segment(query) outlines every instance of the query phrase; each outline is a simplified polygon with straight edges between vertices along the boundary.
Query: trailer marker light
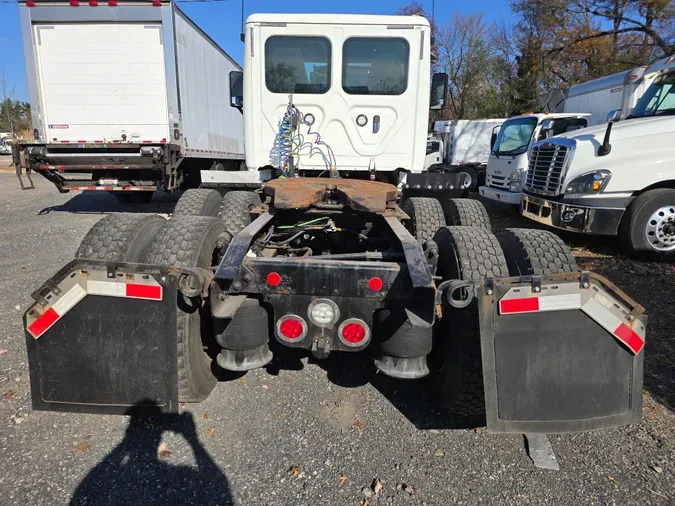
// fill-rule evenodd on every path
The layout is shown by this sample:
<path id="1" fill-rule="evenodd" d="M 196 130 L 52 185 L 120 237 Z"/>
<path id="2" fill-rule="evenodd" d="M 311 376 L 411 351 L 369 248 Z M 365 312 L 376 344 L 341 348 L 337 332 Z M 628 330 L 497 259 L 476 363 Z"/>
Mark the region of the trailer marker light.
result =
<path id="1" fill-rule="evenodd" d="M 26 2 L 26 6 L 30 7 L 34 7 L 36 6 L 36 2 L 34 1 L 30 1 L 30 0 Z"/>
<path id="2" fill-rule="evenodd" d="M 383 287 L 384 284 L 382 279 L 378 277 L 372 277 L 368 282 L 368 286 L 371 290 L 376 291 L 380 291 Z"/>
<path id="3" fill-rule="evenodd" d="M 267 277 L 266 280 L 268 285 L 274 287 L 278 286 L 281 282 L 281 276 L 276 272 L 270 272 Z"/>
<path id="4" fill-rule="evenodd" d="M 117 6 L 118 4 L 117 0 L 109 0 L 108 2 L 108 6 Z"/>
<path id="5" fill-rule="evenodd" d="M 338 336 L 342 342 L 348 346 L 359 346 L 368 340 L 370 336 L 370 330 L 365 322 L 356 318 L 351 318 L 342 322 L 338 330 Z"/>
<path id="6" fill-rule="evenodd" d="M 89 0 L 89 5 L 92 6 L 97 6 L 99 5 L 97 0 Z"/>
<path id="7" fill-rule="evenodd" d="M 299 316 L 290 314 L 292 315 L 285 315 L 278 320 L 276 326 L 278 336 L 283 340 L 289 342 L 295 342 L 304 338 L 307 333 L 307 323 Z"/>
<path id="8" fill-rule="evenodd" d="M 77 0 L 70 0 L 70 6 L 79 6 L 79 1 Z"/>
<path id="9" fill-rule="evenodd" d="M 152 6 L 161 6 L 162 4 L 163 3 L 159 0 L 155 0 L 153 1 L 152 2 Z"/>

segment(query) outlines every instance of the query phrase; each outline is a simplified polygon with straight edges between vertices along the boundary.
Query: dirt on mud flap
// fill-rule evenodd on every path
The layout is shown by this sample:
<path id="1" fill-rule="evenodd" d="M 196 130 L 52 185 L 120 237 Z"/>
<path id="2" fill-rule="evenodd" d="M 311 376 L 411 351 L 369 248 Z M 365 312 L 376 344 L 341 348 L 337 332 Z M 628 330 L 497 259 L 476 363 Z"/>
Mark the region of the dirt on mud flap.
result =
<path id="1" fill-rule="evenodd" d="M 355 211 L 376 213 L 380 214 L 384 213 L 389 209 L 395 209 L 398 192 L 396 187 L 387 183 L 363 180 L 354 180 L 331 178 L 296 178 L 294 179 L 279 179 L 271 181 L 265 187 L 265 193 L 273 197 L 274 205 L 277 209 L 293 209 L 306 208 L 310 206 L 323 207 L 321 203 L 326 199 L 327 194 L 334 193 L 337 200 L 344 201 L 348 207 Z"/>
<path id="2" fill-rule="evenodd" d="M 577 272 L 538 277 L 488 279 L 476 289 L 479 300 L 482 357 L 487 425 L 490 432 L 517 433 L 553 433 L 595 430 L 639 422 L 641 418 L 645 335 L 647 318 L 642 307 L 604 278 L 594 273 Z"/>

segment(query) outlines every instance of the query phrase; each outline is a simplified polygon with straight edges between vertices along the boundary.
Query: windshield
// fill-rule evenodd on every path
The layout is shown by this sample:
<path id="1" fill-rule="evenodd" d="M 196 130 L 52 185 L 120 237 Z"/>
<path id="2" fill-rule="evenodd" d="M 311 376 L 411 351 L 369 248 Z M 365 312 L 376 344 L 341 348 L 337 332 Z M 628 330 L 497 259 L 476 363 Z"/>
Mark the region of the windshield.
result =
<path id="1" fill-rule="evenodd" d="M 526 152 L 533 132 L 537 124 L 537 118 L 520 118 L 507 121 L 502 125 L 492 150 L 498 155 L 507 155 L 505 154 L 516 155 Z"/>
<path id="2" fill-rule="evenodd" d="M 631 118 L 675 114 L 675 73 L 664 76 L 653 83 L 647 90 L 638 102 L 630 115 Z"/>

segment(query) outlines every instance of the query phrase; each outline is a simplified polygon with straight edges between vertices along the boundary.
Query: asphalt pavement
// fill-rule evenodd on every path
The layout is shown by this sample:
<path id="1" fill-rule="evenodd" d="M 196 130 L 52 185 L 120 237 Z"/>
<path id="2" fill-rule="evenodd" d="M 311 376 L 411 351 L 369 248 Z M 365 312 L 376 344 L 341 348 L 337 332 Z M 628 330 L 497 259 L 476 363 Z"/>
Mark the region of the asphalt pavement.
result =
<path id="1" fill-rule="evenodd" d="M 323 363 L 286 351 L 266 370 L 256 370 L 236 379 L 220 382 L 205 403 L 185 406 L 180 415 L 163 418 L 67 414 L 32 411 L 22 315 L 31 302 L 30 293 L 71 258 L 88 229 L 106 213 L 128 210 L 107 193 L 60 194 L 48 183 L 36 178 L 36 190 L 20 192 L 15 175 L 0 171 L 0 414 L 0 505 L 118 504 L 357 505 L 544 504 L 567 505 L 626 504 L 675 504 L 674 413 L 647 392 L 644 423 L 598 432 L 549 436 L 561 470 L 551 471 L 535 468 L 526 453 L 523 435 L 488 434 L 484 429 L 458 429 L 437 409 L 425 382 L 401 382 L 378 375 L 365 354 L 334 354 Z M 176 198 L 163 194 L 140 211 L 170 213 Z"/>

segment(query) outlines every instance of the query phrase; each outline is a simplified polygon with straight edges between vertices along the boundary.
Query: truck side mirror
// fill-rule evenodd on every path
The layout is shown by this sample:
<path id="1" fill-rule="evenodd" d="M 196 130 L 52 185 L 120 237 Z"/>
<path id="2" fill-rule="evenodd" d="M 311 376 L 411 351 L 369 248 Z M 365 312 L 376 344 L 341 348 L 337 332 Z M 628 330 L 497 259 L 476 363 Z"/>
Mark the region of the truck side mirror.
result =
<path id="1" fill-rule="evenodd" d="M 491 152 L 494 151 L 494 146 L 496 142 L 498 135 L 499 132 L 501 128 L 501 125 L 495 125 L 492 130 L 490 142 L 490 148 Z"/>
<path id="2" fill-rule="evenodd" d="M 543 138 L 547 138 L 551 137 L 553 133 L 554 122 L 555 121 L 551 119 L 547 119 L 542 122 L 541 131 L 542 134 L 543 132 Z M 539 139 L 542 140 L 542 138 L 541 133 Z"/>
<path id="3" fill-rule="evenodd" d="M 619 121 L 621 118 L 621 111 L 619 110 L 613 110 L 608 113 L 607 118 L 607 123 L 611 123 Z"/>
<path id="4" fill-rule="evenodd" d="M 448 84 L 448 75 L 445 73 L 437 73 L 432 76 L 430 108 L 432 110 L 439 110 L 443 109 L 446 100 Z"/>
<path id="5" fill-rule="evenodd" d="M 230 102 L 231 106 L 240 109 L 243 107 L 243 71 L 231 71 L 229 76 L 230 78 Z"/>

